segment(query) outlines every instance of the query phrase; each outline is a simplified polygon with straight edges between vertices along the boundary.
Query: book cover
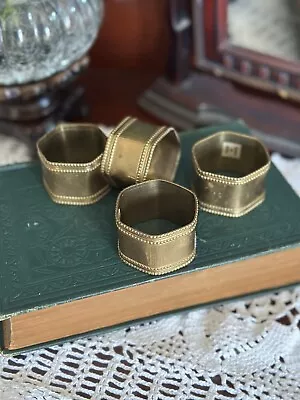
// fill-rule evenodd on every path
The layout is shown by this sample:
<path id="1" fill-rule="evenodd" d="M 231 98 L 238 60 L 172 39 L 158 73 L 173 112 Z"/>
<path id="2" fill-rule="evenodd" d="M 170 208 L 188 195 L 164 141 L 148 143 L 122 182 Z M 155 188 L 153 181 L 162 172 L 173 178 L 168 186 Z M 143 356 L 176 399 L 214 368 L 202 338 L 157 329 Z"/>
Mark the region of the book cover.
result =
<path id="1" fill-rule="evenodd" d="M 123 289 L 160 281 L 212 268 L 261 255 L 300 246 L 300 200 L 273 164 L 266 180 L 267 197 L 263 204 L 244 217 L 233 219 L 200 212 L 197 230 L 197 256 L 192 264 L 182 269 L 163 276 L 149 276 L 123 263 L 117 254 L 117 231 L 115 226 L 114 211 L 118 191 L 114 190 L 97 204 L 85 207 L 63 206 L 53 203 L 44 189 L 41 179 L 41 170 L 38 162 L 2 167 L 0 171 L 0 320 L 5 320 L 13 316 L 101 294 L 117 292 Z M 229 130 L 248 133 L 248 128 L 242 123 L 238 122 L 226 125 L 181 133 L 182 157 L 175 182 L 191 187 L 193 172 L 191 157 L 191 147 L 199 139 L 220 130 Z M 300 282 L 300 259 L 298 272 L 293 283 Z"/>

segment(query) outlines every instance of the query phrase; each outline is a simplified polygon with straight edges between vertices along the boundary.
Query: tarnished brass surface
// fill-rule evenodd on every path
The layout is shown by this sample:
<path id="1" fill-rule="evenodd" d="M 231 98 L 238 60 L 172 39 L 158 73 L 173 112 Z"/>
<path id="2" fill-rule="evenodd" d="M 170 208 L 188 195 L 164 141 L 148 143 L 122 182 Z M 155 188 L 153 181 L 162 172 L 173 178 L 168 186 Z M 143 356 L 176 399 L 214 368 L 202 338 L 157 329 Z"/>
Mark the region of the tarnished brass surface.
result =
<path id="1" fill-rule="evenodd" d="M 101 169 L 102 173 L 106 176 L 112 186 L 119 187 L 125 187 L 137 183 L 153 179 L 163 179 L 171 181 L 174 179 L 181 154 L 180 143 L 177 132 L 172 127 L 160 127 L 142 122 L 134 118 L 127 117 L 113 130 L 108 139 L 102 161 Z"/>
<path id="2" fill-rule="evenodd" d="M 116 221 L 119 239 L 118 246 L 120 258 L 126 263 L 142 271 L 152 275 L 160 275 L 184 267 L 194 259 L 196 252 L 196 227 L 198 215 L 198 202 L 194 193 L 182 186 L 163 180 L 150 180 L 124 189 L 119 195 L 116 206 Z M 153 220 L 165 220 L 171 222 L 175 228 L 161 234 L 148 234 L 136 226 Z"/>
<path id="3" fill-rule="evenodd" d="M 270 167 L 270 158 L 268 152 L 263 144 L 257 139 L 253 137 L 233 132 L 224 131 L 212 135 L 197 142 L 193 147 L 192 152 L 193 162 L 196 174 L 193 185 L 199 201 L 200 207 L 205 211 L 230 217 L 239 217 L 249 212 L 263 202 L 265 198 L 265 191 L 264 184 L 265 178 Z"/>
<path id="4" fill-rule="evenodd" d="M 48 193 L 54 202 L 69 205 L 88 205 L 96 202 L 109 192 L 110 187 L 101 173 L 100 168 L 102 157 L 106 142 L 106 137 L 98 126 L 90 124 L 62 124 L 57 126 L 54 130 L 44 135 L 37 143 L 37 150 L 42 165 L 43 179 L 44 185 Z"/>

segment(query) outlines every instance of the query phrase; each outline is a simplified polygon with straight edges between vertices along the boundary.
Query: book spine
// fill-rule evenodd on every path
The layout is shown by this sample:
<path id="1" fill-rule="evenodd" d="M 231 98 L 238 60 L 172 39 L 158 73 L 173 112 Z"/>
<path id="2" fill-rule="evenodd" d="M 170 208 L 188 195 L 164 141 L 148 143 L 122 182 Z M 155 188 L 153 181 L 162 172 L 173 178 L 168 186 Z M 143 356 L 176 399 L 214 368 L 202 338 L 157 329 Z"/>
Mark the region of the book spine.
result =
<path id="1" fill-rule="evenodd" d="M 4 346 L 4 340 L 3 325 L 3 321 L 0 321 L 0 356 L 3 352 Z"/>

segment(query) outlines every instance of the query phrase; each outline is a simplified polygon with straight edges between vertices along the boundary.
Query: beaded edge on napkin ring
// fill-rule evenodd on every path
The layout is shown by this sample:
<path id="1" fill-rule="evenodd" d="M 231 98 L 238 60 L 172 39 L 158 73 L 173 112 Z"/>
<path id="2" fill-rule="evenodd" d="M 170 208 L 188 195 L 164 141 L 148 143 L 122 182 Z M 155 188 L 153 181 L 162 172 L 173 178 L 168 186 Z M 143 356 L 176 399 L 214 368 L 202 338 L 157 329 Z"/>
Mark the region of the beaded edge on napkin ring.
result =
<path id="1" fill-rule="evenodd" d="M 265 178 L 270 168 L 271 163 L 269 154 L 263 143 L 254 137 L 238 133 L 227 131 L 222 132 L 218 132 L 195 143 L 192 149 L 192 157 L 196 176 L 194 182 L 194 189 L 198 197 L 200 208 L 208 212 L 229 217 L 240 217 L 250 212 L 265 200 L 265 193 L 264 184 Z M 222 171 L 233 173 L 237 173 L 242 177 L 226 176 L 221 174 Z"/>
<path id="2" fill-rule="evenodd" d="M 110 187 L 101 173 L 100 168 L 102 157 L 106 142 L 106 136 L 97 125 L 89 124 L 60 124 L 53 130 L 47 133 L 38 140 L 37 145 L 37 152 L 42 165 L 43 182 L 46 190 L 53 201 L 60 204 L 69 205 L 87 205 L 95 203 L 103 197 L 110 191 Z"/>
<path id="3" fill-rule="evenodd" d="M 150 275 L 161 275 L 181 268 L 187 265 L 194 259 L 196 252 L 196 229 L 198 214 L 198 200 L 193 192 L 181 186 L 165 180 L 151 180 L 127 188 L 122 191 L 117 199 L 115 215 L 118 232 L 118 249 L 120 258 L 129 265 Z M 155 219 L 164 219 L 181 226 L 166 233 L 155 235 L 145 233 L 136 228 L 136 224 Z"/>
<path id="4" fill-rule="evenodd" d="M 112 131 L 108 138 L 103 157 L 101 167 L 101 171 L 113 187 L 125 187 L 137 183 L 153 179 L 165 179 L 171 181 L 174 179 L 179 162 L 181 153 L 180 142 L 178 135 L 174 128 L 164 126 L 160 127 L 142 122 L 135 118 L 127 117 Z"/>

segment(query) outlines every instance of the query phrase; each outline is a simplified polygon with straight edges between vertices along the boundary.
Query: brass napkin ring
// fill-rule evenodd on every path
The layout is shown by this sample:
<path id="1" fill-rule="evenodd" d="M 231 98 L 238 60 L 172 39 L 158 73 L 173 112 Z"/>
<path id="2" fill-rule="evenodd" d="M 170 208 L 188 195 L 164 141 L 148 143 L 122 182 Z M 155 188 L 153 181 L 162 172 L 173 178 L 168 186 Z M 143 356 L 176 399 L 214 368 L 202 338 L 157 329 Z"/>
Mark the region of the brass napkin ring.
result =
<path id="1" fill-rule="evenodd" d="M 192 149 L 192 156 L 196 175 L 194 183 L 194 188 L 198 198 L 200 206 L 204 211 L 229 217 L 240 217 L 252 210 L 264 201 L 265 197 L 264 181 L 270 166 L 270 158 L 268 152 L 263 144 L 256 138 L 242 134 L 224 131 L 209 136 L 197 142 Z"/>
<path id="2" fill-rule="evenodd" d="M 111 133 L 107 141 L 102 161 L 101 170 L 112 186 L 119 187 L 123 187 L 153 179 L 165 179 L 171 181 L 174 179 L 181 154 L 179 137 L 176 131 L 170 127 L 160 127 L 145 123 L 130 117 L 126 117 Z"/>
<path id="3" fill-rule="evenodd" d="M 106 142 L 106 136 L 98 126 L 90 124 L 60 124 L 56 128 L 39 139 L 37 143 L 37 150 L 42 166 L 43 180 L 45 188 L 53 201 L 60 204 L 75 205 L 88 205 L 96 202 L 109 192 L 110 188 L 104 177 L 101 175 L 100 167 L 102 156 Z"/>
<path id="4" fill-rule="evenodd" d="M 119 194 L 116 206 L 116 222 L 119 236 L 118 247 L 120 258 L 127 264 L 151 275 L 160 275 L 184 267 L 194 259 L 196 252 L 196 228 L 198 213 L 198 202 L 194 193 L 176 184 L 163 180 L 152 180 L 128 187 Z M 166 233 L 155 235 L 143 232 L 138 228 L 137 224 L 157 219 L 163 219 L 175 224 L 176 228 Z"/>

